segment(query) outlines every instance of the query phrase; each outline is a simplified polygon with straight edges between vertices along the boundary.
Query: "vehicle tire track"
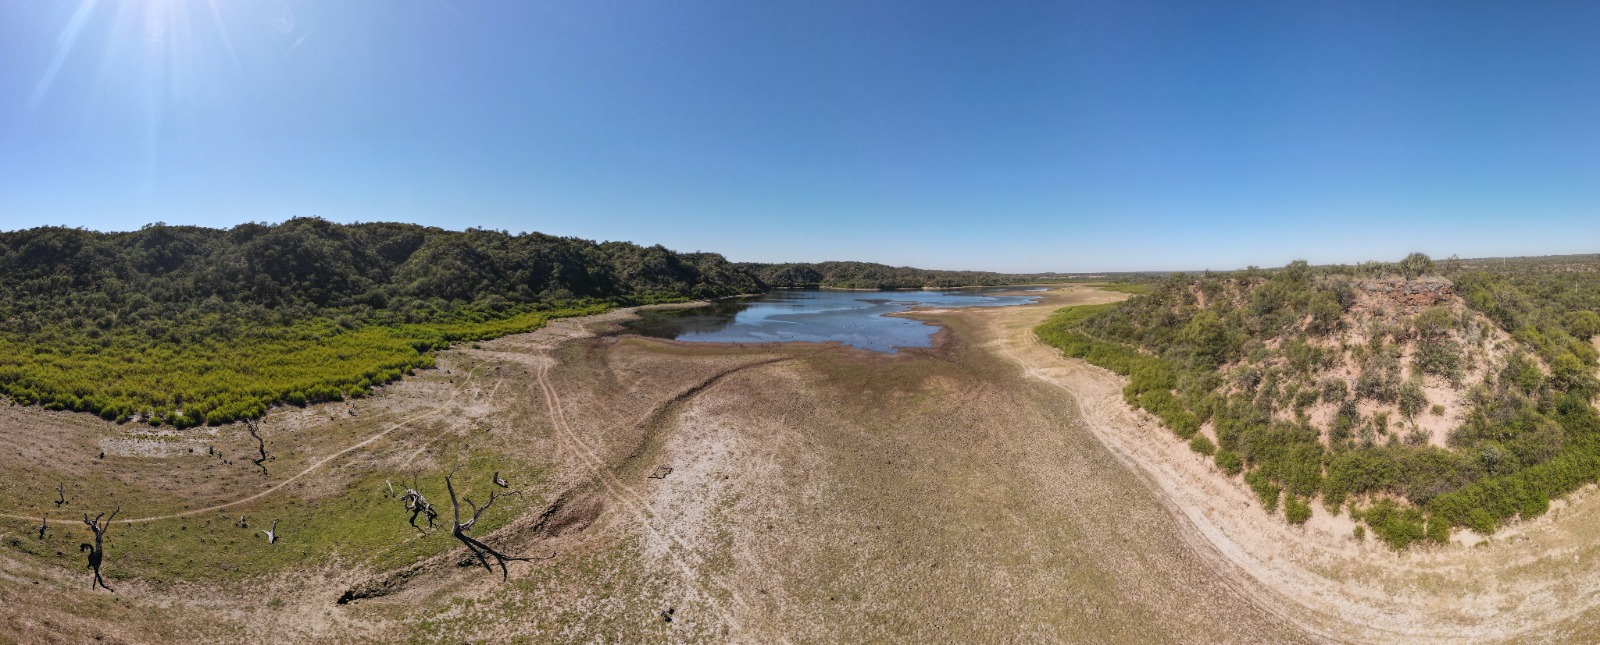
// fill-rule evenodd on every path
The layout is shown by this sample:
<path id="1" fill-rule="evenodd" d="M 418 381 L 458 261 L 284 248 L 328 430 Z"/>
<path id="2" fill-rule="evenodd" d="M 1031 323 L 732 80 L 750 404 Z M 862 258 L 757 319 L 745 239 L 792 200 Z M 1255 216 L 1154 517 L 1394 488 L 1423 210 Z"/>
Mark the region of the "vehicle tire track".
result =
<path id="1" fill-rule="evenodd" d="M 549 381 L 548 373 L 555 360 L 546 351 L 546 359 L 536 372 L 537 382 L 542 391 L 554 427 L 567 449 L 585 462 L 593 478 L 614 498 L 635 515 L 652 535 L 668 539 L 677 549 L 667 549 L 668 554 L 682 574 L 685 582 L 703 600 L 712 605 L 717 604 L 716 598 L 702 587 L 703 583 L 689 564 L 677 551 L 692 552 L 692 547 L 678 534 L 662 522 L 658 513 L 646 498 L 621 481 L 590 444 L 582 439 L 572 428 L 565 414 L 561 397 Z M 730 585 L 713 583 L 728 595 L 735 611 L 721 613 L 736 641 L 753 637 L 738 617 L 752 615 L 751 607 L 738 589 Z M 646 414 L 645 420 L 654 419 L 673 405 L 703 391 L 728 375 L 747 368 L 768 365 L 795 357 L 784 357 L 741 366 L 720 372 L 680 393 Z"/>

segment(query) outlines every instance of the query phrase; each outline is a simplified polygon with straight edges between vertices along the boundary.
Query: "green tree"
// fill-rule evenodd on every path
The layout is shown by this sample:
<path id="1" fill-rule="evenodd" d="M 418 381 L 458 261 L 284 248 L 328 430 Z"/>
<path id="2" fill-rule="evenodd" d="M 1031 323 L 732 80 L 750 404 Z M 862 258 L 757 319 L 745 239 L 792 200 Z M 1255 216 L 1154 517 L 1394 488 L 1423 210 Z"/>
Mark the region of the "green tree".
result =
<path id="1" fill-rule="evenodd" d="M 1422 253 L 1412 253 L 1399 262 L 1397 266 L 1398 270 L 1404 275 L 1408 277 L 1417 277 L 1434 271 L 1434 264 L 1430 257 Z"/>
<path id="2" fill-rule="evenodd" d="M 1581 339 L 1589 339 L 1600 334 L 1600 313 L 1590 310 L 1568 312 L 1565 321 L 1565 326 L 1572 335 Z"/>

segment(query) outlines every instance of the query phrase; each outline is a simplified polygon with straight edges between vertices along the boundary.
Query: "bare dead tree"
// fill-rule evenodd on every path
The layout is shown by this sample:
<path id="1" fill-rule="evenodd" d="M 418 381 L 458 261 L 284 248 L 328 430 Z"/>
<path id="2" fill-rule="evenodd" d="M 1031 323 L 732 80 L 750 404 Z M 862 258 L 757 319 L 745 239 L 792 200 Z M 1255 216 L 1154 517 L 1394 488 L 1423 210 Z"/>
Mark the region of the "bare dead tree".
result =
<path id="1" fill-rule="evenodd" d="M 503 488 L 508 488 L 509 486 L 508 481 L 500 477 L 498 471 L 495 471 L 492 479 L 494 484 Z"/>
<path id="2" fill-rule="evenodd" d="M 248 525 L 245 514 L 242 513 L 236 524 L 239 528 L 248 528 Z"/>
<path id="3" fill-rule="evenodd" d="M 502 571 L 503 580 L 508 578 L 507 561 L 529 561 L 533 558 L 511 556 L 504 554 L 466 534 L 480 518 L 482 513 L 490 508 L 496 497 L 495 492 L 491 490 L 488 501 L 480 507 L 469 498 L 463 498 L 472 509 L 472 517 L 463 524 L 456 493 L 453 488 L 452 475 L 446 475 L 445 480 L 452 504 L 453 524 L 452 535 L 467 547 L 471 553 L 471 558 L 475 558 L 486 570 L 492 573 L 493 567 L 490 561 L 491 557 Z"/>
<path id="4" fill-rule="evenodd" d="M 102 524 L 101 518 L 105 516 L 103 512 L 92 519 L 85 512 L 83 520 L 94 534 L 94 541 L 93 545 L 85 543 L 80 545 L 80 552 L 88 551 L 88 567 L 94 571 L 91 590 L 98 586 L 114 593 L 112 589 L 106 586 L 101 575 L 101 567 L 104 559 L 103 536 L 113 519 L 120 511 L 120 504 L 112 512 Z"/>
<path id="5" fill-rule="evenodd" d="M 249 434 L 258 441 L 259 458 L 252 458 L 249 460 L 262 470 L 263 476 L 268 476 L 268 471 L 264 464 L 270 457 L 265 448 L 264 440 L 259 434 L 258 429 L 258 425 L 256 421 L 247 419 L 245 423 Z"/>
<path id="6" fill-rule="evenodd" d="M 64 484 L 58 483 L 58 498 L 55 502 L 56 507 L 58 508 L 69 502 L 65 497 Z"/>
<path id="7" fill-rule="evenodd" d="M 266 535 L 270 544 L 274 544 L 277 538 L 276 527 L 278 523 L 278 520 L 274 520 L 272 524 L 272 529 L 260 531 Z"/>
<path id="8" fill-rule="evenodd" d="M 438 515 L 435 509 L 418 490 L 417 477 L 414 472 L 412 486 L 405 491 L 400 497 L 404 502 L 406 510 L 411 512 L 410 524 L 419 531 L 424 530 L 416 525 L 416 521 L 419 516 L 426 516 L 429 529 L 434 527 L 434 522 Z"/>
<path id="9" fill-rule="evenodd" d="M 43 517 L 42 515 L 41 523 L 38 528 L 39 539 L 44 539 L 48 526 L 47 524 L 48 516 L 46 513 Z"/>

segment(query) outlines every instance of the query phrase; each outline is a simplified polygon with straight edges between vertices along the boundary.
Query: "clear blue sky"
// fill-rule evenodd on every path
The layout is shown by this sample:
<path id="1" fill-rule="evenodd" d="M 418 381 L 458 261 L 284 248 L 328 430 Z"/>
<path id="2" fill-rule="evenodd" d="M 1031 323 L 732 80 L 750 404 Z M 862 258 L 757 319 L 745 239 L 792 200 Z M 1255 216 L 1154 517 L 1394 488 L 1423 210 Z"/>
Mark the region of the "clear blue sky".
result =
<path id="1" fill-rule="evenodd" d="M 123 231 L 154 221 L 222 226 L 315 214 L 336 221 L 392 220 L 652 243 L 755 261 L 853 259 L 931 267 L 1019 271 L 1232 268 L 1304 258 L 1317 263 L 1397 258 L 1414 249 L 1440 256 L 1600 252 L 1600 2 L 965 2 L 539 2 L 124 0 L 0 0 L 0 230 L 54 224 Z"/>

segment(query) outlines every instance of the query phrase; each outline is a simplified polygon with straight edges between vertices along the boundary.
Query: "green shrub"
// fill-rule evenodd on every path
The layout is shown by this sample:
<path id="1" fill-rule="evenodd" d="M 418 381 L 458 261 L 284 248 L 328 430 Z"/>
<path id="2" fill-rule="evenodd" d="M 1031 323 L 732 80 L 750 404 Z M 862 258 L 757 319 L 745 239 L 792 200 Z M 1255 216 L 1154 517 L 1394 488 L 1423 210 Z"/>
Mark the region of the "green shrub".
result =
<path id="1" fill-rule="evenodd" d="M 1243 462 L 1237 453 L 1229 450 L 1220 450 L 1215 454 L 1214 461 L 1218 467 L 1229 476 L 1236 476 L 1243 470 Z"/>
<path id="2" fill-rule="evenodd" d="M 1419 343 L 1412 360 L 1413 372 L 1444 377 L 1452 383 L 1459 383 L 1463 374 L 1463 357 L 1459 345 L 1447 338 L 1426 340 Z"/>
<path id="3" fill-rule="evenodd" d="M 1349 391 L 1348 384 L 1342 379 L 1330 377 L 1324 379 L 1321 384 L 1321 400 L 1328 403 L 1336 403 L 1343 402 L 1348 395 Z"/>
<path id="4" fill-rule="evenodd" d="M 1426 536 L 1431 541 L 1440 544 L 1444 544 L 1449 542 L 1450 534 L 1450 524 L 1443 518 L 1434 516 L 1427 519 L 1426 526 Z"/>
<path id="5" fill-rule="evenodd" d="M 1275 512 L 1278 506 L 1282 488 L 1262 471 L 1257 469 L 1245 473 L 1245 481 L 1256 494 L 1265 509 L 1270 513 Z"/>
<path id="6" fill-rule="evenodd" d="M 1418 253 L 1412 253 L 1407 256 L 1398 263 L 1397 267 L 1402 273 L 1408 277 L 1417 277 L 1421 275 L 1433 272 L 1434 268 L 1434 263 L 1426 254 Z"/>
<path id="7" fill-rule="evenodd" d="M 1290 495 L 1285 500 L 1285 515 L 1287 520 L 1290 524 L 1299 525 L 1303 524 L 1310 519 L 1312 512 L 1310 505 L 1301 497 L 1294 495 Z"/>
<path id="8" fill-rule="evenodd" d="M 1198 433 L 1189 443 L 1190 448 L 1195 452 L 1203 455 L 1210 456 L 1214 454 L 1216 450 L 1215 444 L 1207 437 Z"/>
<path id="9" fill-rule="evenodd" d="M 1414 379 L 1405 382 L 1400 388 L 1398 396 L 1398 404 L 1401 414 L 1408 419 L 1414 419 L 1428 403 L 1427 399 L 1418 380 Z"/>
<path id="10" fill-rule="evenodd" d="M 1412 543 L 1425 537 L 1424 518 L 1420 510 L 1410 507 L 1401 507 L 1391 499 L 1379 499 L 1361 513 L 1361 519 L 1369 525 L 1377 537 L 1397 550 L 1404 549 Z"/>

